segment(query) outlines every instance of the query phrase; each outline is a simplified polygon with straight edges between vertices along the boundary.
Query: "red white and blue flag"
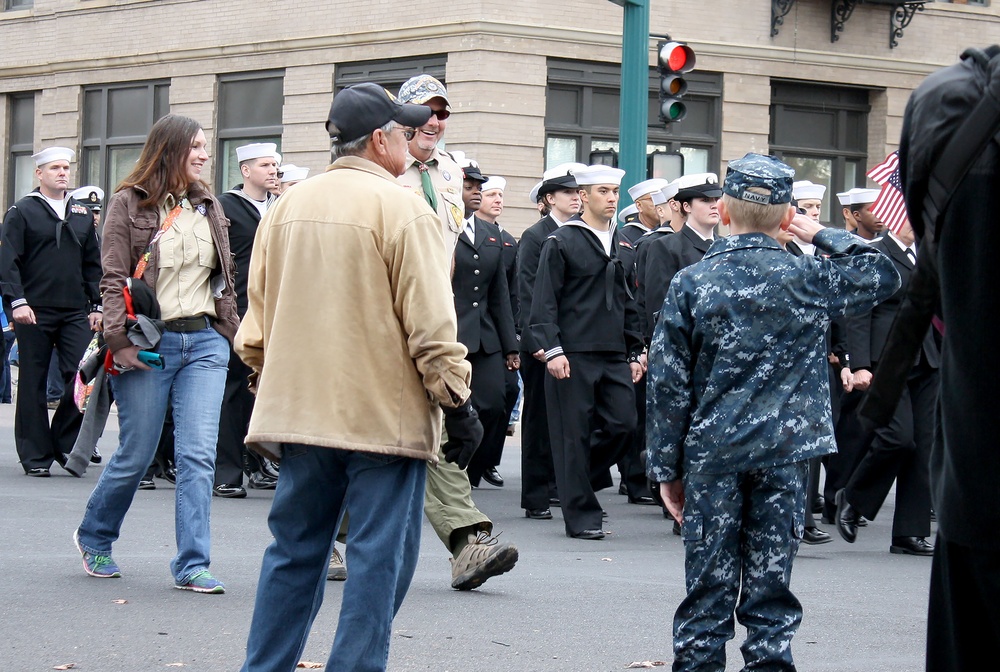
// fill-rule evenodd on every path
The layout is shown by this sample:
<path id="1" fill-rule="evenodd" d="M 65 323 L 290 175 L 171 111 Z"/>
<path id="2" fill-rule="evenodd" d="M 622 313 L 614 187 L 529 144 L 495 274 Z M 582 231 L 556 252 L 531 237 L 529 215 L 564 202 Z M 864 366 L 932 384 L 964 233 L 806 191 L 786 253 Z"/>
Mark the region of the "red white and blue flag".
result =
<path id="1" fill-rule="evenodd" d="M 894 151 L 881 163 L 870 170 L 866 175 L 881 186 L 881 192 L 869 210 L 894 234 L 898 234 L 902 227 L 908 220 L 900 177 L 898 152 Z"/>

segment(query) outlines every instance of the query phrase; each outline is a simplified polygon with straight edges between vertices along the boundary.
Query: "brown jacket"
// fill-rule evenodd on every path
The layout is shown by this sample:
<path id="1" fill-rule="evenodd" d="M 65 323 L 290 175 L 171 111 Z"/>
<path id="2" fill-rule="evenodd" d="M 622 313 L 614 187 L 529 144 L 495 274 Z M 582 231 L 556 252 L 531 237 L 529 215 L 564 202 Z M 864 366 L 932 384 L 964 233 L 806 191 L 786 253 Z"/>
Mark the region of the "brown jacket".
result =
<path id="1" fill-rule="evenodd" d="M 296 185 L 270 208 L 258 226 L 248 277 L 248 308 L 236 338 L 235 351 L 259 378 L 246 444 L 256 451 L 280 458 L 280 443 L 296 443 L 435 461 L 442 427 L 439 405 L 455 406 L 469 397 L 470 366 L 465 360 L 466 348 L 457 341 L 456 317 L 439 220 L 423 200 L 397 185 L 388 171 L 358 156 L 340 157 L 327 172 Z"/>
<path id="2" fill-rule="evenodd" d="M 139 203 L 145 193 L 141 186 L 118 191 L 111 198 L 104 217 L 101 250 L 102 254 L 103 276 L 100 284 L 103 306 L 105 338 L 112 352 L 131 346 L 125 331 L 126 311 L 122 289 L 134 272 L 140 257 L 160 227 L 159 210 L 151 207 L 141 208 Z M 215 329 L 232 343 L 239 325 L 235 304 L 234 287 L 234 263 L 230 250 L 228 233 L 229 223 L 218 200 L 200 185 L 192 184 L 188 196 L 192 206 L 205 205 L 219 264 L 212 275 L 221 273 L 225 283 L 221 296 L 215 300 L 217 319 L 212 323 Z M 154 246 L 142 279 L 155 293 L 158 271 L 158 246 Z"/>

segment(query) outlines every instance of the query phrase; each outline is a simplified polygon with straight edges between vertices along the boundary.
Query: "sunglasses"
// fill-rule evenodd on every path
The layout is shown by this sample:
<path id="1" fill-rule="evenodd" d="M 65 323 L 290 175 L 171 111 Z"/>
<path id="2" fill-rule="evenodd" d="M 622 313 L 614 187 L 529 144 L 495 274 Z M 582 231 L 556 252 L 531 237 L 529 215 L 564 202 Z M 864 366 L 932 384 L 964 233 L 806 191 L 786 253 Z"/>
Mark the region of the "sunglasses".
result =
<path id="1" fill-rule="evenodd" d="M 448 119 L 452 113 L 446 109 L 441 109 L 432 111 L 432 116 L 435 116 L 437 119 L 442 121 Z"/>

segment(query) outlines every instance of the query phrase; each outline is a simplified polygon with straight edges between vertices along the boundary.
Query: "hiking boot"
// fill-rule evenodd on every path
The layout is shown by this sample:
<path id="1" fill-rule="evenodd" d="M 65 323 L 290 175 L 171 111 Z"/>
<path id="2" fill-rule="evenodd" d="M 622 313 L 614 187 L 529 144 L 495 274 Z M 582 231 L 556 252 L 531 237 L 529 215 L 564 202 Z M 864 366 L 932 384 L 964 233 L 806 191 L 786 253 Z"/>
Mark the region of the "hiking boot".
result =
<path id="1" fill-rule="evenodd" d="M 83 565 L 86 573 L 91 576 L 99 578 L 121 578 L 121 573 L 119 568 L 110 555 L 98 555 L 92 554 L 84 550 L 80 544 L 77 529 L 73 534 L 73 540 L 77 550 L 81 553 L 83 560 Z"/>
<path id="2" fill-rule="evenodd" d="M 343 557 L 335 547 L 329 562 L 327 580 L 336 581 L 345 581 L 347 578 L 347 571 L 345 561 Z"/>
<path id="3" fill-rule="evenodd" d="M 458 557 L 452 560 L 452 588 L 459 590 L 470 590 L 478 587 L 490 578 L 511 571 L 518 558 L 518 549 L 512 544 L 498 542 L 497 538 L 482 530 L 478 535 L 470 534 L 468 538 L 470 543 L 461 550 Z"/>
<path id="4" fill-rule="evenodd" d="M 211 575 L 207 570 L 202 570 L 194 574 L 185 584 L 175 584 L 175 588 L 183 590 L 188 590 L 200 593 L 215 594 L 221 594 L 225 592 L 224 584 Z"/>

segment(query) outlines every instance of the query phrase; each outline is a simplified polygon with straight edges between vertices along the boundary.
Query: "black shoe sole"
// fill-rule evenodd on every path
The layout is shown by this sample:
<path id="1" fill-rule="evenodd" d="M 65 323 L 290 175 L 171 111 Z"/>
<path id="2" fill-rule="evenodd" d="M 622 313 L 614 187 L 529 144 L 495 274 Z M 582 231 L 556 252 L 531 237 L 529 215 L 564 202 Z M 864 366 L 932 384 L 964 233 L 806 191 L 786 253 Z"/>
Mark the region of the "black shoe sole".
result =
<path id="1" fill-rule="evenodd" d="M 242 489 L 238 491 L 226 492 L 221 493 L 213 488 L 213 496 L 224 498 L 231 498 L 236 499 L 245 498 L 247 495 L 246 490 Z"/>
<path id="2" fill-rule="evenodd" d="M 547 509 L 542 512 L 533 512 L 525 509 L 525 517 L 529 519 L 540 520 L 548 520 L 554 518 L 550 510 Z"/>
<path id="3" fill-rule="evenodd" d="M 933 556 L 933 548 L 928 552 L 917 552 L 908 548 L 892 545 L 889 550 L 891 554 L 901 554 L 922 557 L 929 557 Z"/>

